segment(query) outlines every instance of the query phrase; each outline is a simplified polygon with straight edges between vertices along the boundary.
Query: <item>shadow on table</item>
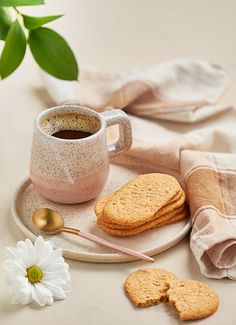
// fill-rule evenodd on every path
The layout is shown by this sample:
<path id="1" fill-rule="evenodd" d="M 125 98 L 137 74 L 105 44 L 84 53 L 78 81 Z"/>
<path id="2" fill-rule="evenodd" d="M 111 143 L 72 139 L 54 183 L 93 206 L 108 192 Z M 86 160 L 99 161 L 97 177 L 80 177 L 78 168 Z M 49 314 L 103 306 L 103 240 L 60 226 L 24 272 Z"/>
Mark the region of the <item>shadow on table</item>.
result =
<path id="1" fill-rule="evenodd" d="M 44 106 L 48 107 L 52 107 L 56 105 L 54 101 L 51 98 L 45 89 L 46 88 L 40 87 L 42 88 L 38 87 L 36 88 L 32 88 L 31 90 L 40 100 L 44 105 Z"/>

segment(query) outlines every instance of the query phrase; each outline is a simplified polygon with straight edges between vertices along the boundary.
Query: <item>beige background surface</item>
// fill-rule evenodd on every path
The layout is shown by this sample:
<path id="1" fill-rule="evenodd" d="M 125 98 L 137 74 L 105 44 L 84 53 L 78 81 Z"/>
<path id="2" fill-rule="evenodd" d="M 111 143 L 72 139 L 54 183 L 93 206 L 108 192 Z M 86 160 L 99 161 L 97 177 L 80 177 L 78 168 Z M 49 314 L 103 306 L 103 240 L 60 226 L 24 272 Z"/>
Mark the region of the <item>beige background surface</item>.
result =
<path id="1" fill-rule="evenodd" d="M 235 38 L 236 22 L 235 16 L 236 2 L 232 0 L 171 0 L 62 0 L 54 1 L 50 0 L 44 8 L 28 8 L 21 11 L 37 14 L 44 14 L 65 12 L 66 16 L 59 21 L 51 24 L 67 38 L 79 58 L 80 65 L 96 66 L 111 71 L 117 71 L 134 68 L 147 67 L 165 60 L 181 57 L 199 58 L 222 64 L 230 71 L 232 78 L 232 87 L 226 98 L 235 105 L 236 95 L 234 91 L 236 80 L 236 42 Z M 10 305 L 8 291 L 4 284 L 4 272 L 1 265 L 0 270 L 0 325 L 44 324 L 59 325 L 64 324 L 93 325 L 126 325 L 131 323 L 148 325 L 161 324 L 179 324 L 174 313 L 164 305 L 141 310 L 135 310 L 123 293 L 122 285 L 129 272 L 149 265 L 139 262 L 116 265 L 101 265 L 69 261 L 72 279 L 72 291 L 64 302 L 56 302 L 53 306 L 41 309 L 33 305 L 23 307 Z M 16 186 L 28 173 L 28 168 L 33 120 L 40 111 L 52 104 L 42 88 L 36 66 L 28 53 L 24 63 L 14 75 L 0 83 L 0 181 L 0 266 L 4 259 L 3 248 L 8 245 L 15 245 L 16 241 L 23 238 L 11 222 L 9 208 L 12 195 Z M 212 280 L 203 278 L 188 246 L 188 237 L 175 247 L 155 257 L 155 262 L 153 266 L 166 268 L 181 277 L 198 279 L 210 284 L 219 293 L 221 300 L 219 311 L 212 317 L 194 324 L 236 324 L 236 283 L 229 280 Z M 153 123 L 146 122 L 144 129 L 145 134 L 152 129 L 161 131 L 168 129 L 171 135 L 184 132 L 191 127 L 180 124 L 176 130 L 171 123 L 160 122 L 158 127 Z M 233 128 L 235 124 L 235 111 L 217 118 L 220 124 Z M 133 119 L 134 127 L 142 127 L 140 119 Z M 197 128 L 205 124 L 198 123 Z M 205 125 L 212 122 L 208 120 Z"/>

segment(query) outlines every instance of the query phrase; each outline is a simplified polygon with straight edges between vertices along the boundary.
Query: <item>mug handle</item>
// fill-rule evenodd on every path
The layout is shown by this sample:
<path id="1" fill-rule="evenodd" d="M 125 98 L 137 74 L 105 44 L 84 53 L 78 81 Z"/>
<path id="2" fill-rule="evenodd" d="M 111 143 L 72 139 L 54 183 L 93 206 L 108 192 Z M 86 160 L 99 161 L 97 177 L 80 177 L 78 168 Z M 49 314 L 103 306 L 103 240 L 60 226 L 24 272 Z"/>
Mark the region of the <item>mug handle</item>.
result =
<path id="1" fill-rule="evenodd" d="M 124 151 L 130 148 L 132 144 L 132 130 L 130 121 L 128 117 L 122 110 L 118 109 L 113 109 L 101 113 L 102 117 L 105 119 L 106 127 L 107 127 L 118 124 L 119 126 L 119 139 L 114 143 L 108 145 L 108 150 L 110 158 L 116 157 Z"/>

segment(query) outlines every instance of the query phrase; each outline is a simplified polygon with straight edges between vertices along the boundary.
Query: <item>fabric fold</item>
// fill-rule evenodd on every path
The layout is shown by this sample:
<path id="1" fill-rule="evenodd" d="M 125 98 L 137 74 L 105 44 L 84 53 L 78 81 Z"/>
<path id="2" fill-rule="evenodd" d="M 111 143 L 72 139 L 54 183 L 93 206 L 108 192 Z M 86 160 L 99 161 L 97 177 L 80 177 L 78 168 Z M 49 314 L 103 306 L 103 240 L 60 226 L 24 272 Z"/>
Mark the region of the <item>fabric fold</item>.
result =
<path id="1" fill-rule="evenodd" d="M 220 99 L 229 86 L 229 76 L 221 67 L 201 60 L 180 59 L 162 63 L 149 69 L 137 70 L 116 74 L 109 74 L 101 70 L 90 68 L 81 69 L 80 76 L 80 82 L 61 81 L 50 76 L 45 73 L 42 73 L 43 82 L 51 98 L 58 104 L 73 103 L 88 107 L 98 111 L 103 111 L 109 106 L 118 108 L 122 108 L 127 112 L 139 116 L 172 121 L 190 123 L 203 120 L 232 108 L 231 105 L 220 103 Z"/>
<path id="2" fill-rule="evenodd" d="M 217 277 L 221 278 L 227 276 L 227 272 L 236 265 L 236 206 L 234 202 L 236 202 L 236 154 L 200 152 L 192 152 L 188 150 L 184 150 L 181 154 L 181 167 L 182 174 L 186 188 L 186 192 L 190 203 L 191 215 L 193 226 L 191 236 L 191 248 L 199 264 L 201 270 L 204 275 Z"/>

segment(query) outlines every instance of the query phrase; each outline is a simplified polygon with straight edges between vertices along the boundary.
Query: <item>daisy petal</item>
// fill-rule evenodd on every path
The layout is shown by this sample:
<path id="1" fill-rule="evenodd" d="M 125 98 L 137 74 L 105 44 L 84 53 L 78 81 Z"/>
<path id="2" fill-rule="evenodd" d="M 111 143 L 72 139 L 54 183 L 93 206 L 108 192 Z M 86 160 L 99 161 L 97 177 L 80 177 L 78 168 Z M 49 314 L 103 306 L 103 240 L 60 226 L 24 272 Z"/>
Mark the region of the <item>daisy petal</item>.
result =
<path id="1" fill-rule="evenodd" d="M 17 254 L 18 253 L 24 253 L 26 248 L 25 242 L 23 241 L 18 241 L 16 245 Z"/>
<path id="2" fill-rule="evenodd" d="M 27 265 L 28 267 L 35 264 L 36 260 L 35 262 L 35 249 L 32 243 L 29 239 L 26 239 L 25 242 L 25 254 L 28 258 L 27 261 Z"/>
<path id="3" fill-rule="evenodd" d="M 28 283 L 27 285 L 20 289 L 21 297 L 21 304 L 24 305 L 28 304 L 33 301 L 31 291 L 32 291 L 31 289 L 31 285 Z"/>
<path id="4" fill-rule="evenodd" d="M 42 271 L 45 272 L 56 272 L 64 269 L 68 270 L 65 268 L 65 264 L 63 263 L 51 263 L 47 265 L 42 268 Z"/>
<path id="5" fill-rule="evenodd" d="M 47 305 L 52 305 L 54 300 L 53 297 L 54 296 L 52 296 L 48 298 Z"/>
<path id="6" fill-rule="evenodd" d="M 5 247 L 5 251 L 4 249 L 5 254 L 8 258 L 13 259 L 17 258 L 17 256 L 16 249 L 13 247 Z"/>
<path id="7" fill-rule="evenodd" d="M 23 287 L 27 285 L 29 282 L 27 278 L 28 277 L 22 276 L 17 276 L 15 279 L 15 284 L 19 284 L 18 285 Z"/>
<path id="8" fill-rule="evenodd" d="M 63 270 L 59 270 L 55 272 L 43 272 L 43 279 L 45 279 L 46 281 L 50 280 L 48 281 L 55 279 L 67 279 L 68 275 L 68 272 L 69 271 L 61 269 Z"/>
<path id="9" fill-rule="evenodd" d="M 16 245 L 16 248 L 19 249 L 24 249 L 25 247 L 25 242 L 23 241 L 18 241 Z"/>
<path id="10" fill-rule="evenodd" d="M 47 287 L 49 286 L 60 287 L 65 293 L 69 293 L 70 291 L 70 289 L 68 281 L 64 280 L 51 280 L 50 282 L 48 281 L 43 280 L 42 283 L 46 285 Z"/>
<path id="11" fill-rule="evenodd" d="M 31 291 L 29 287 L 27 286 L 25 286 L 21 288 L 17 287 L 13 287 L 11 291 L 12 296 L 11 303 L 14 304 L 23 304 L 23 305 L 30 302 L 32 300 L 31 297 Z"/>
<path id="12" fill-rule="evenodd" d="M 36 283 L 33 287 L 32 285 L 32 297 L 34 300 L 36 302 L 41 306 L 43 307 L 44 306 L 47 304 L 51 304 L 52 300 L 52 294 L 50 290 L 40 283 Z"/>
<path id="13" fill-rule="evenodd" d="M 11 272 L 13 272 L 16 276 L 19 275 L 25 275 L 26 273 L 25 268 L 23 268 L 23 266 L 16 261 L 8 260 L 7 259 L 4 263 L 4 267 L 6 271 Z"/>
<path id="14" fill-rule="evenodd" d="M 61 287 L 57 286 L 51 284 L 53 283 L 43 282 L 44 286 L 48 288 L 52 293 L 53 297 L 58 300 L 64 300 L 65 298 L 65 294 L 64 290 Z"/>
<path id="15" fill-rule="evenodd" d="M 55 262 L 55 261 L 62 256 L 62 250 L 60 249 L 56 249 L 50 253 L 46 258 L 41 261 L 38 265 L 43 268 L 48 264 L 51 264 Z"/>
<path id="16" fill-rule="evenodd" d="M 17 293 L 13 295 L 11 300 L 11 304 L 20 304 L 21 302 L 21 295 L 18 291 Z"/>
<path id="17" fill-rule="evenodd" d="M 43 238 L 40 235 L 36 240 L 34 245 L 35 249 L 36 257 L 36 263 L 43 259 L 51 253 L 52 249 L 51 244 L 49 242 L 45 242 Z"/>
<path id="18" fill-rule="evenodd" d="M 18 260 L 20 260 L 23 266 L 23 267 L 27 268 L 27 267 L 31 266 L 31 256 L 29 256 L 28 252 L 26 247 L 24 247 L 24 250 L 18 250 L 17 254 L 18 256 Z"/>
<path id="19" fill-rule="evenodd" d="M 25 243 L 26 247 L 30 248 L 34 248 L 34 247 L 31 241 L 27 238 L 25 241 Z"/>
<path id="20" fill-rule="evenodd" d="M 69 271 L 69 264 L 65 262 L 64 261 L 64 265 L 67 271 Z"/>

